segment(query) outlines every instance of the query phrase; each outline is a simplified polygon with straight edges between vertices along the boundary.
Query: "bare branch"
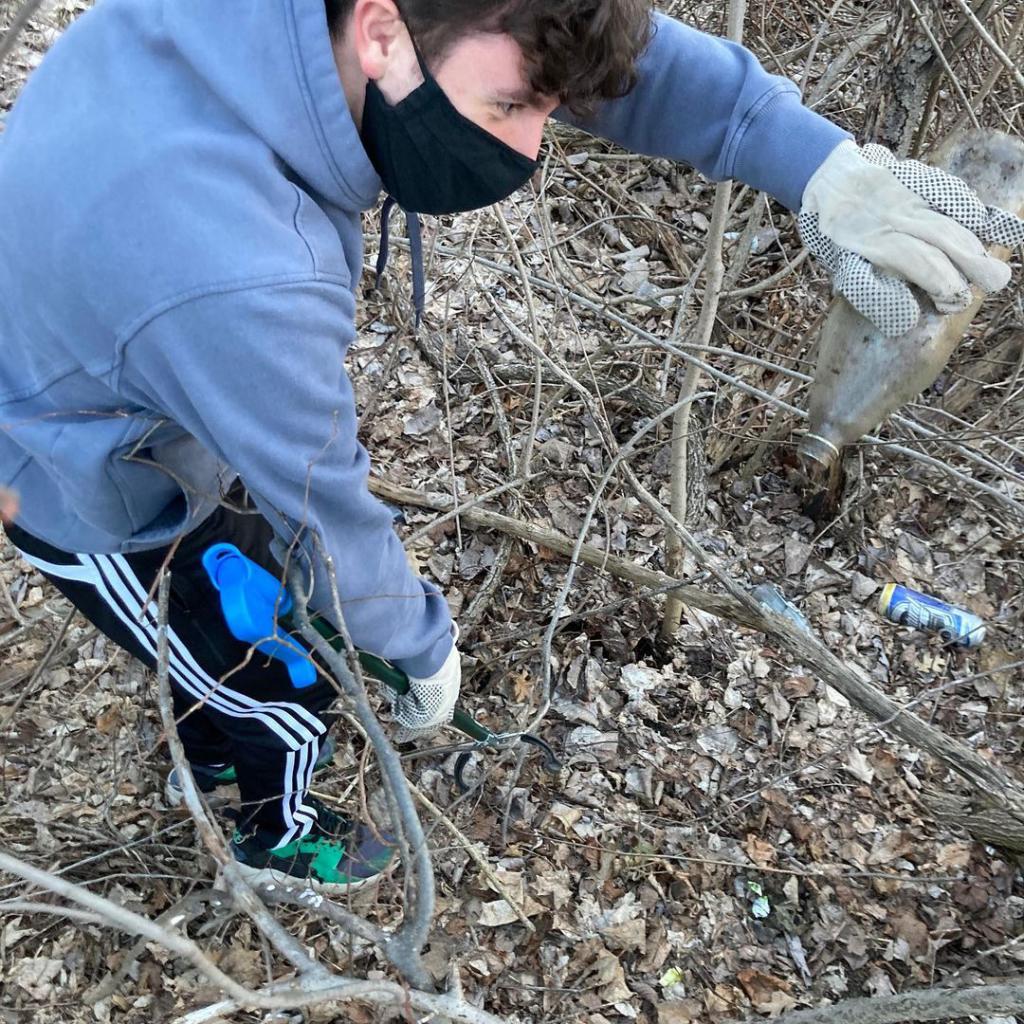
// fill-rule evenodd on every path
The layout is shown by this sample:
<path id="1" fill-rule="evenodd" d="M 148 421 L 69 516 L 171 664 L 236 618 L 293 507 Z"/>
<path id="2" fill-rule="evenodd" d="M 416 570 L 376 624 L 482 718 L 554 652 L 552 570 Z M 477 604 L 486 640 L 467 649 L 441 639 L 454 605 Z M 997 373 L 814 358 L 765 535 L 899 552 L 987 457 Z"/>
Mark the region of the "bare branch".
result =
<path id="1" fill-rule="evenodd" d="M 670 530 L 675 531 L 701 567 L 711 572 L 727 593 L 719 596 L 694 587 L 678 584 L 670 577 L 585 545 L 578 550 L 580 560 L 656 591 L 677 594 L 683 602 L 739 624 L 760 629 L 787 650 L 797 662 L 811 668 L 826 682 L 895 735 L 941 760 L 973 789 L 978 805 L 997 807 L 1016 820 L 1024 822 L 1024 786 L 995 763 L 902 708 L 868 680 L 860 671 L 846 664 L 815 637 L 801 631 L 794 623 L 759 604 L 736 580 L 718 566 L 716 562 L 643 484 L 624 460 L 621 469 L 640 498 Z M 465 515 L 467 522 L 489 529 L 501 530 L 569 556 L 577 548 L 571 539 L 553 530 L 515 521 L 493 512 L 475 509 Z M 448 501 L 374 479 L 371 487 L 383 498 L 407 504 L 446 509 Z"/>
<path id="2" fill-rule="evenodd" d="M 762 389 L 749 384 L 736 375 L 725 372 L 689 352 L 682 350 L 616 312 L 578 292 L 565 289 L 562 285 L 530 274 L 529 279 L 532 286 L 556 296 L 563 301 L 606 319 L 651 346 L 676 356 L 691 365 L 697 365 L 711 378 L 730 385 L 772 407 L 783 410 L 801 419 L 807 419 L 807 412 Z M 1016 519 L 1024 521 L 1024 506 L 994 486 L 958 470 L 946 462 L 905 445 L 893 443 L 874 434 L 863 437 L 862 442 L 877 445 L 884 455 L 909 459 L 939 472 L 969 491 L 984 494 Z M 469 259 L 487 268 L 506 275 L 515 275 L 515 270 L 507 265 L 478 255 L 467 256 L 459 250 L 438 244 L 435 248 L 439 254 Z M 530 341 L 495 303 L 495 311 L 502 323 L 516 334 L 518 339 Z M 568 373 L 541 356 L 554 369 L 559 379 L 564 381 Z M 738 358 L 753 361 L 751 357 L 734 354 Z M 578 381 L 573 380 L 573 385 L 579 386 Z"/>
<path id="3" fill-rule="evenodd" d="M 42 4 L 42 0 L 26 0 L 18 11 L 6 33 L 0 41 L 0 64 L 2 64 L 11 53 L 21 33 Z"/>
<path id="4" fill-rule="evenodd" d="M 705 293 L 700 315 L 694 333 L 697 345 L 709 345 L 718 312 L 724 275 L 722 248 L 732 189 L 731 182 L 725 181 L 717 184 L 711 224 L 708 232 Z M 688 367 L 679 391 L 678 409 L 673 420 L 671 443 L 671 510 L 680 521 L 686 521 L 687 503 L 689 428 L 693 399 L 700 377 L 700 367 L 692 362 Z M 673 636 L 679 627 L 683 606 L 677 599 L 670 597 L 666 601 L 662 621 L 662 636 Z M 680 542 L 670 532 L 666 546 L 666 563 L 669 574 L 677 577 L 682 574 L 683 551 Z M 746 0 L 732 0 L 730 7 L 730 22 L 738 15 L 740 28 Z"/>
<path id="5" fill-rule="evenodd" d="M 187 959 L 213 983 L 243 1005 L 270 1005 L 254 999 L 252 994 L 219 969 L 193 941 L 80 886 L 65 880 L 47 871 L 37 868 L 0 851 L 0 870 L 20 877 L 42 889 L 52 892 L 82 906 L 90 915 L 129 934 L 142 936 Z M 52 908 L 61 912 L 64 908 Z"/>
<path id="6" fill-rule="evenodd" d="M 383 775 L 389 787 L 402 828 L 409 839 L 412 860 L 405 867 L 415 874 L 415 902 L 407 919 L 383 949 L 385 954 L 410 981 L 422 988 L 430 988 L 430 980 L 420 961 L 420 954 L 428 938 L 434 910 L 434 878 L 430 852 L 400 760 L 366 697 L 365 690 L 353 675 L 345 658 L 330 645 L 311 624 L 302 589 L 303 581 L 295 565 L 289 567 L 289 586 L 294 602 L 293 616 L 303 637 L 323 660 L 346 694 L 352 699 L 353 713 L 372 745 Z M 341 620 L 340 601 L 334 615 Z"/>
<path id="7" fill-rule="evenodd" d="M 904 1021 L 916 1022 L 979 1016 L 1012 1015 L 1024 1011 L 1024 983 L 985 986 L 957 990 L 931 989 L 907 992 L 892 996 L 851 999 L 830 1006 L 784 1014 L 776 1018 L 776 1024 L 897 1024 Z"/>
<path id="8" fill-rule="evenodd" d="M 158 638 L 157 655 L 157 671 L 160 713 L 167 741 L 187 806 L 207 849 L 219 863 L 232 898 L 238 909 L 250 916 L 259 929 L 279 952 L 301 972 L 322 980 L 332 976 L 325 968 L 309 958 L 302 946 L 270 913 L 241 873 L 220 829 L 210 817 L 200 795 L 176 727 L 169 677 L 168 610 L 171 573 L 165 570 L 160 576 L 157 604 Z"/>
<path id="9" fill-rule="evenodd" d="M 1015 61 L 1006 54 L 992 35 L 979 19 L 969 5 L 963 0 L 953 0 L 963 13 L 988 48 L 1002 65 L 1009 71 L 1019 87 L 1024 88 L 1024 75 Z"/>
<path id="10" fill-rule="evenodd" d="M 436 1017 L 438 1021 L 455 1021 L 464 1024 L 506 1024 L 503 1020 L 483 1010 L 476 1009 L 453 995 L 435 995 L 408 989 L 390 982 L 352 981 L 326 988 L 319 988 L 308 983 L 302 987 L 281 983 L 269 986 L 255 994 L 260 1001 L 249 1005 L 292 1009 L 334 1002 L 364 1002 L 410 1008 Z M 176 1024 L 210 1024 L 225 1019 L 248 1005 L 232 1000 L 225 1000 L 177 1018 Z"/>

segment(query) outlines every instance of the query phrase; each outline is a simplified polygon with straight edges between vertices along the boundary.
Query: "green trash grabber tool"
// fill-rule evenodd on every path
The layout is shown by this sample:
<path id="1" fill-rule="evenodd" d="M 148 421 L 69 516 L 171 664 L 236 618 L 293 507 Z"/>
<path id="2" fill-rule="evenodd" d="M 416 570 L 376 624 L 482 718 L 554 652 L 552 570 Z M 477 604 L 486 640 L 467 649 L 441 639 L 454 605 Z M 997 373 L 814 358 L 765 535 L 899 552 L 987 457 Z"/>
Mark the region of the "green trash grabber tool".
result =
<path id="1" fill-rule="evenodd" d="M 229 630 L 236 639 L 254 645 L 257 650 L 284 663 L 294 688 L 300 689 L 313 685 L 319 675 L 306 647 L 294 637 L 297 627 L 291 617 L 293 601 L 281 582 L 231 544 L 219 543 L 208 548 L 201 561 L 220 597 L 221 609 Z M 461 789 L 466 790 L 464 770 L 473 751 L 479 749 L 498 749 L 520 741 L 539 748 L 544 754 L 544 769 L 557 774 L 563 767 L 550 745 L 538 737 L 523 732 L 495 733 L 479 723 L 463 710 L 456 707 L 451 725 L 474 741 L 473 748 L 462 752 L 456 762 L 455 777 Z M 407 693 L 411 684 L 406 673 L 382 658 L 359 650 L 358 657 L 362 668 L 399 695 Z M 310 619 L 315 629 L 337 652 L 346 653 L 343 639 L 331 625 L 319 615 Z"/>

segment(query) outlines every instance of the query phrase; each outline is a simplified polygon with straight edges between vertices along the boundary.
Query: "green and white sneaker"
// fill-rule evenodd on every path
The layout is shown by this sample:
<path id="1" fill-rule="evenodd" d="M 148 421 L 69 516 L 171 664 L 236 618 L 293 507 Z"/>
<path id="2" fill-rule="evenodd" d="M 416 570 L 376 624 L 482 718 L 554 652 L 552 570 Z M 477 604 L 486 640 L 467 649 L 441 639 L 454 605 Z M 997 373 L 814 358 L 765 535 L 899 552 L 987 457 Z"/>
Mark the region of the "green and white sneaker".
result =
<path id="1" fill-rule="evenodd" d="M 235 766 L 231 763 L 222 765 L 192 765 L 192 771 L 198 789 L 203 793 L 210 793 L 218 788 L 237 784 L 237 772 Z M 174 767 L 166 779 L 164 795 L 167 806 L 175 808 L 181 806 L 184 800 L 184 793 L 179 780 L 178 768 Z M 314 770 L 318 774 L 331 764 L 336 747 L 333 737 L 328 736 L 323 743 Z"/>
<path id="2" fill-rule="evenodd" d="M 258 832 L 246 834 L 236 831 L 230 845 L 242 872 L 252 884 L 276 884 L 288 890 L 313 890 L 328 895 L 339 895 L 366 887 L 378 881 L 392 864 L 397 851 L 391 836 L 377 834 L 369 826 L 357 823 L 333 811 L 314 797 L 307 796 L 304 802 L 317 810 L 317 822 L 309 834 L 284 846 L 270 849 L 260 843 Z"/>

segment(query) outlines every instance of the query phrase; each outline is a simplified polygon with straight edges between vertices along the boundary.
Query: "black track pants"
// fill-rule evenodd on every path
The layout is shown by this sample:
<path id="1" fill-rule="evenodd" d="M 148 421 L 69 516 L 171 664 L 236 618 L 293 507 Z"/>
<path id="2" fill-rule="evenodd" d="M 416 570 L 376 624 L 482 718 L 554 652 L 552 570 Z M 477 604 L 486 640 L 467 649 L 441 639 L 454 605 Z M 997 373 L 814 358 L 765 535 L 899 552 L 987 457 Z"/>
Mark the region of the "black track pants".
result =
<path id="1" fill-rule="evenodd" d="M 273 532 L 263 517 L 221 507 L 196 530 L 185 536 L 170 560 L 171 586 L 169 617 L 170 678 L 180 735 L 188 758 L 194 764 L 235 763 L 243 809 L 243 828 L 259 827 L 260 838 L 269 845 L 289 842 L 307 833 L 317 814 L 305 801 L 321 742 L 333 720 L 326 712 L 336 692 L 323 680 L 306 689 L 293 689 L 285 665 L 252 650 L 229 633 L 221 611 L 219 597 L 200 561 L 209 545 L 227 541 L 278 577 L 282 572 L 268 551 Z M 113 641 L 153 669 L 156 665 L 157 617 L 155 599 L 144 605 L 169 551 L 165 548 L 128 555 L 69 553 L 55 548 L 10 525 L 6 534 L 30 564 L 40 570 L 79 611 Z"/>

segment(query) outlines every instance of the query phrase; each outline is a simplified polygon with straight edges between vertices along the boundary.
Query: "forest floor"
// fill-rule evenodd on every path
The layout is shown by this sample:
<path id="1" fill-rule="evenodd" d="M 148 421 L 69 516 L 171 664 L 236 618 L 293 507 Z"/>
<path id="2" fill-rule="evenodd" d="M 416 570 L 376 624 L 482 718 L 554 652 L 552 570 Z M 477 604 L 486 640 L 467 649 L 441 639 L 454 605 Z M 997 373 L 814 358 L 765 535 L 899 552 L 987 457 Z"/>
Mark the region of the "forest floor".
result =
<path id="1" fill-rule="evenodd" d="M 946 767 L 894 738 L 760 634 L 688 609 L 672 642 L 660 639 L 661 597 L 584 567 L 559 607 L 568 561 L 548 549 L 521 544 L 409 505 L 401 528 L 423 573 L 441 585 L 464 629 L 466 708 L 495 728 L 527 721 L 540 702 L 542 636 L 555 614 L 554 704 L 539 730 L 565 757 L 563 776 L 490 758 L 483 787 L 459 798 L 447 758 L 409 761 L 409 775 L 479 849 L 534 928 L 528 931 L 447 831 L 431 831 L 439 885 L 438 913 L 427 961 L 441 983 L 456 963 L 469 1000 L 520 1024 L 718 1021 L 936 985 L 968 985 L 1020 975 L 1024 958 L 1024 888 L 1017 858 L 933 818 L 921 793 L 958 788 Z M 515 480 L 533 433 L 534 475 L 483 504 L 576 537 L 609 458 L 602 428 L 622 443 L 676 394 L 683 369 L 635 332 L 670 339 L 680 296 L 703 250 L 714 187 L 696 173 L 556 128 L 545 150 L 542 202 L 532 189 L 499 207 L 531 283 L 528 290 L 496 210 L 429 224 L 429 307 L 419 338 L 410 327 L 408 272 L 399 253 L 380 292 L 367 272 L 351 372 L 362 402 L 362 436 L 381 478 L 419 490 L 470 498 Z M 1024 570 L 1020 522 L 1004 503 L 880 445 L 859 445 L 847 462 L 843 503 L 825 519 L 809 516 L 794 480 L 795 418 L 738 388 L 735 380 L 804 408 L 818 330 L 829 299 L 824 273 L 800 255 L 791 216 L 737 187 L 724 258 L 741 272 L 728 284 L 708 361 L 735 381 L 702 381 L 695 433 L 705 454 L 689 522 L 735 580 L 777 583 L 834 651 L 899 702 L 1010 771 L 1019 773 L 1024 687 Z M 152 676 L 104 641 L 7 546 L 0 547 L 0 847 L 152 917 L 210 886 L 214 869 L 186 815 L 167 807 L 161 790 L 167 766 Z M 121 966 L 132 942 L 109 928 L 5 911 L 2 900 L 26 895 L 24 883 L 0 877 L 0 1022 L 165 1021 L 215 996 L 191 966 L 152 944 L 141 951 L 116 989 L 95 1001 L 95 987 Z M 769 67 L 798 79 L 819 110 L 859 134 L 878 85 L 887 2 L 838 5 L 830 22 L 815 4 L 757 2 L 747 16 L 748 44 Z M 882 433 L 1024 502 L 1024 391 L 1012 359 L 928 445 L 890 423 Z M 1019 258 L 1013 289 L 988 302 L 945 375 L 911 410 L 924 422 L 975 381 L 992 346 L 1024 331 Z M 972 610 L 989 623 L 985 645 L 967 652 L 883 619 L 875 605 L 886 582 L 903 583 Z M 586 539 L 636 563 L 664 570 L 665 529 L 617 476 L 602 496 Z M 254 985 L 270 971 L 259 935 L 244 918 L 201 914 L 187 926 L 224 970 Z M 0 118 L 53 39 L 88 3 L 47 3 L 0 74 Z M 359 975 L 387 970 L 374 954 L 298 911 L 282 917 L 325 962 Z M 330 800 L 353 793 L 363 747 L 342 729 L 335 765 L 315 788 Z M 645 485 L 668 500 L 667 426 L 632 461 Z M 593 402 L 546 374 L 535 412 L 534 359 L 522 337 L 533 338 L 594 397 Z M 1007 87 L 982 104 L 981 124 L 1022 134 L 1020 96 Z M 718 4 L 660 5 L 710 32 L 724 31 Z M 393 879 L 363 911 L 387 925 L 400 914 L 401 888 Z M 959 115 L 954 93 L 942 94 L 927 139 L 939 138 Z M 370 1024 L 377 1011 L 313 1009 L 304 1019 Z M 970 95 L 990 66 L 978 51 L 956 66 Z M 963 463 L 964 443 L 991 456 L 1005 472 Z M 876 42 L 843 65 L 844 49 L 871 31 Z M 376 255 L 378 224 L 367 218 L 367 270 Z"/>

